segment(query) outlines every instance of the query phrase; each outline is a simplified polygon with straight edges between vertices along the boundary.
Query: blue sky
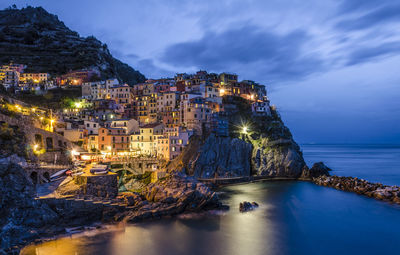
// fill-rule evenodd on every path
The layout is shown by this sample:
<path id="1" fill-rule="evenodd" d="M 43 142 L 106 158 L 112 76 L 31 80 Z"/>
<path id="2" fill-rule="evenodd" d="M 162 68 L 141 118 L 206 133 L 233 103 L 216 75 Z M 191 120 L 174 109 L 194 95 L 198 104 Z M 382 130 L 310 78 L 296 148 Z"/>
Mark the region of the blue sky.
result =
<path id="1" fill-rule="evenodd" d="M 216 72 L 228 71 L 237 73 L 241 79 L 251 79 L 266 85 L 271 102 L 277 106 L 285 122 L 291 130 L 296 140 L 301 143 L 400 143 L 400 0 L 323 0 L 283 0 L 255 1 L 251 0 L 225 1 L 204 0 L 200 1 L 156 1 L 152 0 L 138 1 L 118 0 L 108 1 L 80 0 L 58 1 L 48 0 L 16 1 L 1 0 L 0 7 L 4 8 L 14 3 L 19 7 L 30 5 L 43 7 L 60 18 L 67 26 L 85 36 L 93 35 L 108 45 L 113 55 L 152 78 L 172 76 L 177 72 L 193 72 L 200 69 Z"/>

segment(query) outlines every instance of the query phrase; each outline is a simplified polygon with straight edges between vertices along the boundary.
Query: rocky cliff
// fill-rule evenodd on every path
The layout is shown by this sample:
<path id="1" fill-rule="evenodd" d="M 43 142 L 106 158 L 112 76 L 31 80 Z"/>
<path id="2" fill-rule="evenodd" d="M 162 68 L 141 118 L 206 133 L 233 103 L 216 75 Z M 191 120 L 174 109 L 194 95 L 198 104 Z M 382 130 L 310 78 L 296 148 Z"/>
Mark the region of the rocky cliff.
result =
<path id="1" fill-rule="evenodd" d="M 24 64 L 28 66 L 27 72 L 47 72 L 51 74 L 62 74 L 71 70 L 75 70 L 85 68 L 94 68 L 100 71 L 102 78 L 109 78 L 114 77 L 131 85 L 146 80 L 143 75 L 126 64 L 116 59 L 111 55 L 107 46 L 92 36 L 86 37 L 80 37 L 78 33 L 69 29 L 64 23 L 60 21 L 56 15 L 49 14 L 47 11 L 40 7 L 35 8 L 30 7 L 20 9 L 10 8 L 0 11 L 0 64 L 5 64 L 11 61 L 17 63 Z"/>
<path id="2" fill-rule="evenodd" d="M 13 246 L 22 244 L 26 242 L 39 237 L 40 233 L 39 229 L 48 224 L 57 224 L 58 215 L 46 205 L 37 200 L 34 200 L 34 188 L 24 171 L 20 166 L 13 164 L 0 164 L 0 250 L 1 254 L 1 249 L 10 250 Z"/>
<path id="3" fill-rule="evenodd" d="M 200 178 L 229 177 L 256 176 L 297 178 L 301 176 L 302 172 L 306 167 L 300 148 L 294 140 L 289 130 L 284 124 L 279 115 L 274 108 L 271 108 L 271 113 L 263 116 L 253 115 L 248 101 L 237 97 L 226 97 L 223 102 L 228 108 L 229 136 L 218 136 L 212 132 L 207 138 L 193 137 L 189 145 L 179 157 L 170 163 L 167 167 L 168 172 L 177 169 L 182 169 L 188 174 Z M 246 127 L 246 132 L 243 132 L 243 127 Z"/>
<path id="4" fill-rule="evenodd" d="M 252 151 L 252 145 L 238 138 L 221 137 L 211 134 L 193 155 L 193 157 L 186 163 L 186 171 L 189 175 L 193 175 L 200 178 L 229 177 L 249 176 L 251 172 L 251 164 L 250 160 Z"/>

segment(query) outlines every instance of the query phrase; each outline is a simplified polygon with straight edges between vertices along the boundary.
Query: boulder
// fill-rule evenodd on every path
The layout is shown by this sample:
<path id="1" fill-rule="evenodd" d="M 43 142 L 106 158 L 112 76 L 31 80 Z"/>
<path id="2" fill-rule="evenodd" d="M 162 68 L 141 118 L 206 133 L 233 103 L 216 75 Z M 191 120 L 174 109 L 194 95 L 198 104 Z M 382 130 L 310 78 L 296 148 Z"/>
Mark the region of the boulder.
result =
<path id="1" fill-rule="evenodd" d="M 242 212 L 246 212 L 251 211 L 259 207 L 258 203 L 254 202 L 251 202 L 245 201 L 241 203 L 240 203 L 239 207 L 239 211 Z"/>
<path id="2" fill-rule="evenodd" d="M 310 179 L 315 178 L 321 176 L 330 176 L 329 172 L 332 171 L 329 167 L 328 167 L 322 162 L 316 162 L 318 163 L 314 163 L 311 169 L 308 169 L 308 167 L 306 165 L 303 169 L 302 173 L 301 178 L 306 179 Z"/>

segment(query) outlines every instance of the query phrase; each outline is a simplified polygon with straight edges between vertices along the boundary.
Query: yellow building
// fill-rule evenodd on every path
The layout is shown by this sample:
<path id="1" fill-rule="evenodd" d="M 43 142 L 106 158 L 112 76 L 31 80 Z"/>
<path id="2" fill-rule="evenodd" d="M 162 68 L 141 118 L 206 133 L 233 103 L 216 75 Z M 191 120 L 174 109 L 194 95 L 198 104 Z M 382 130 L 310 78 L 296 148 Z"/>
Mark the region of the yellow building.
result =
<path id="1" fill-rule="evenodd" d="M 164 127 L 163 124 L 155 123 L 153 124 L 148 124 L 144 126 L 140 127 L 139 132 L 136 133 L 131 135 L 131 149 L 134 150 L 138 150 L 140 154 L 153 155 L 157 155 L 157 139 L 161 138 L 163 135 L 163 131 Z"/>

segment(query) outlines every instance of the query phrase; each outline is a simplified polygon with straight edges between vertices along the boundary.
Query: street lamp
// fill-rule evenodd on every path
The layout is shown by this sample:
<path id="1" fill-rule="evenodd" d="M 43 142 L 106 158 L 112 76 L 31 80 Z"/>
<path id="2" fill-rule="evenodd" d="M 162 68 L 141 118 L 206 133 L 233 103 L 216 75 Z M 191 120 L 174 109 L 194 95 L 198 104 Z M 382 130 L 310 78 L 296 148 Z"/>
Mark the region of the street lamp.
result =
<path id="1" fill-rule="evenodd" d="M 75 107 L 77 108 L 81 108 L 82 107 L 82 103 L 80 102 L 75 102 Z"/>
<path id="2" fill-rule="evenodd" d="M 242 132 L 240 133 L 244 134 L 247 134 L 248 132 L 248 127 L 247 126 L 243 126 L 242 128 Z"/>
<path id="3" fill-rule="evenodd" d="M 54 119 L 50 119 L 50 127 L 52 133 L 53 131 L 53 123 L 56 121 Z"/>

